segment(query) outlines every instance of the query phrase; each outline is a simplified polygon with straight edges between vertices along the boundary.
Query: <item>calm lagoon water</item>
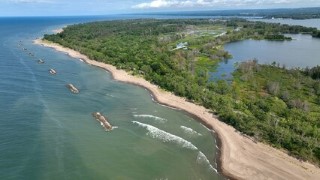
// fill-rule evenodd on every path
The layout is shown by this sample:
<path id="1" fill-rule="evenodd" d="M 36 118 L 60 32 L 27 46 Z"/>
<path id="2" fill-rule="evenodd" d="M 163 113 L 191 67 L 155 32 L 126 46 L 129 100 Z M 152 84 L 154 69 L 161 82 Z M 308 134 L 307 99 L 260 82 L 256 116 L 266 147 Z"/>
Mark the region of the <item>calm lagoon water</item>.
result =
<path id="1" fill-rule="evenodd" d="M 250 20 L 256 21 L 260 21 L 270 23 L 276 23 L 292 25 L 299 25 L 307 27 L 313 27 L 319 29 L 320 29 L 320 19 L 308 19 L 302 20 L 286 19 L 252 19 Z"/>
<path id="2" fill-rule="evenodd" d="M 53 29 L 70 24 L 95 20 L 123 18 L 129 17 L 92 17 L 88 18 L 0 18 L 0 147 L 0 179 L 224 179 L 217 173 L 216 157 L 217 151 L 214 134 L 198 122 L 182 112 L 165 107 L 153 102 L 149 92 L 139 87 L 114 81 L 108 72 L 86 64 L 54 50 L 32 44 L 32 40 L 46 33 L 51 33 Z M 97 121 L 90 114 L 95 111 L 99 111 L 105 114 L 113 125 L 118 127 L 110 132 L 105 132 Z M 65 85 L 71 82 L 80 89 L 80 94 L 76 95 L 70 93 Z M 47 72 L 51 68 L 56 69 L 58 74 L 53 76 Z M 45 64 L 37 64 L 37 58 L 45 59 Z M 34 53 L 35 57 L 28 55 L 29 51 Z M 21 49 L 28 48 L 27 52 Z"/>
<path id="3" fill-rule="evenodd" d="M 279 63 L 281 67 L 284 66 L 288 68 L 299 68 L 312 67 L 320 64 L 320 38 L 314 38 L 309 35 L 295 34 L 297 35 L 287 35 L 294 39 L 291 41 L 285 41 L 281 42 L 277 41 L 255 40 L 246 40 L 234 42 L 225 45 L 224 48 L 234 57 L 225 62 L 221 62 L 217 68 L 216 72 L 211 73 L 211 79 L 217 79 L 221 78 L 226 79 L 231 79 L 232 77 L 231 73 L 235 70 L 236 65 L 234 64 L 244 61 L 255 59 L 257 59 L 259 63 L 266 64 L 270 64 L 273 62 Z"/>

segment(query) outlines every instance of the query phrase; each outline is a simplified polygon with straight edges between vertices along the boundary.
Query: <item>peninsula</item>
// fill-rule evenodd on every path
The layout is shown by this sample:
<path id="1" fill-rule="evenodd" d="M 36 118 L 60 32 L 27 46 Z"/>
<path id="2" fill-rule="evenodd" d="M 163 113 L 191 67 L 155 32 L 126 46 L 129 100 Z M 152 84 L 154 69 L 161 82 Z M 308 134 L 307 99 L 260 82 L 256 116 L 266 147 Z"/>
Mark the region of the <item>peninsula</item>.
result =
<path id="1" fill-rule="evenodd" d="M 50 47 L 91 64 L 110 71 L 115 79 L 121 81 L 138 85 L 149 89 L 159 103 L 174 107 L 188 112 L 196 116 L 206 125 L 215 131 L 221 143 L 220 169 L 223 174 L 231 178 L 240 179 L 317 179 L 320 175 L 320 169 L 313 164 L 300 160 L 288 155 L 285 151 L 276 149 L 262 142 L 267 142 L 273 145 L 278 145 L 266 135 L 273 129 L 266 126 L 260 130 L 256 129 L 264 122 L 258 122 L 258 114 L 263 112 L 256 113 L 248 108 L 243 108 L 247 105 L 243 98 L 247 98 L 241 95 L 234 99 L 230 99 L 236 96 L 226 83 L 221 81 L 216 84 L 208 81 L 208 72 L 215 68 L 216 63 L 231 56 L 221 48 L 224 43 L 247 38 L 266 39 L 280 36 L 270 36 L 294 31 L 312 34 L 318 31 L 312 28 L 282 26 L 255 22 L 234 21 L 188 20 L 158 20 L 138 21 L 116 21 L 84 24 L 66 27 L 64 31 L 55 35 L 46 35 L 44 40 L 37 39 L 35 43 Z M 311 152 L 304 155 L 298 152 L 294 154 L 317 163 L 317 143 Z M 242 66 L 242 73 L 252 74 L 256 71 L 249 71 L 256 68 L 255 63 L 250 63 Z M 172 51 L 178 43 L 188 41 L 185 48 Z M 75 43 L 72 38 L 80 34 L 83 41 Z M 294 106 L 292 111 L 299 115 L 304 111 Z M 277 99 L 271 88 L 269 93 L 272 101 Z M 289 147 L 284 146 L 285 139 L 279 145 L 289 151 Z M 286 128 L 286 124 L 279 124 L 280 130 Z M 278 117 L 281 113 L 275 112 L 273 117 Z M 302 147 L 293 147 L 294 152 Z M 265 29 L 269 29 L 267 33 L 263 33 Z M 252 136 L 251 138 L 242 134 L 242 133 Z M 211 112 L 218 114 L 220 119 L 215 115 Z M 231 103 L 240 107 L 235 108 Z M 87 33 L 73 33 L 77 31 Z M 263 65 L 258 67 L 264 69 Z M 99 44 L 96 39 L 100 40 Z M 288 115 L 288 119 L 292 118 Z"/>

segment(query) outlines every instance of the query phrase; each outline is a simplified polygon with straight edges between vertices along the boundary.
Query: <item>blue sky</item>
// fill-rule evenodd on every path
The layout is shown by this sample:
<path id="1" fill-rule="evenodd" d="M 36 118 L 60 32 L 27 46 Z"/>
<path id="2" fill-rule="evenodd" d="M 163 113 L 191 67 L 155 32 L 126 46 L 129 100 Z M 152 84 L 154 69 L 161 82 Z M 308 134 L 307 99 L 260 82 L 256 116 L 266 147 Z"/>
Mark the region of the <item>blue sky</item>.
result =
<path id="1" fill-rule="evenodd" d="M 265 8 L 283 8 L 306 7 L 320 7 L 320 0 L 0 0 L 0 16 L 54 16 L 77 15 L 102 15 L 111 14 L 128 13 L 143 12 L 166 11 L 198 10 L 210 10 L 233 9 L 242 9 Z"/>

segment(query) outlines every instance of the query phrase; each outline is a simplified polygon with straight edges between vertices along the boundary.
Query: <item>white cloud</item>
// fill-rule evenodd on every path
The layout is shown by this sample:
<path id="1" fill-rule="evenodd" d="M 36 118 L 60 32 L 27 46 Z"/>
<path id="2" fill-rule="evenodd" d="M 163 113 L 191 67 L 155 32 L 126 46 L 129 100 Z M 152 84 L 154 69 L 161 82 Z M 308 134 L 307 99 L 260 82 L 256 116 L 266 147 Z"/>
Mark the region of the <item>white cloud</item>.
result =
<path id="1" fill-rule="evenodd" d="M 135 8 L 139 9 L 150 8 L 163 8 L 172 6 L 176 4 L 178 2 L 176 1 L 159 0 L 153 0 L 155 1 L 145 3 L 141 3 L 134 6 L 132 7 Z"/>
<path id="2" fill-rule="evenodd" d="M 153 0 L 151 1 L 142 3 L 132 6 L 132 8 L 139 9 L 147 9 L 168 8 L 182 8 L 203 7 L 244 7 L 251 6 L 257 5 L 255 6 L 271 5 L 284 4 L 282 5 L 288 4 L 306 2 L 313 2 L 316 0 Z"/>

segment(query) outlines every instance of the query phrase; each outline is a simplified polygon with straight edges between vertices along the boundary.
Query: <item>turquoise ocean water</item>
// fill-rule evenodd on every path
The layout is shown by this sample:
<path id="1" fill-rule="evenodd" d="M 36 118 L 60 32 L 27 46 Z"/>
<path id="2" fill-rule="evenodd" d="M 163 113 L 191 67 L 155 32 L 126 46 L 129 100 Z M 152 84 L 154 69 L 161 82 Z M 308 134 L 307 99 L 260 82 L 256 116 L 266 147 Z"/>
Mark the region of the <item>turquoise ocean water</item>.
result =
<path id="1" fill-rule="evenodd" d="M 213 133 L 198 122 L 182 112 L 162 106 L 154 102 L 148 91 L 140 87 L 115 81 L 111 77 L 109 73 L 101 69 L 91 66 L 52 49 L 34 45 L 31 41 L 47 33 L 52 33 L 52 30 L 70 24 L 96 20 L 126 18 L 131 17 L 97 17 L 75 18 L 0 18 L 0 179 L 224 179 L 217 171 L 217 151 L 215 138 Z M 93 119 L 91 113 L 95 111 L 99 111 L 107 115 L 110 123 L 117 127 L 112 132 L 105 132 L 98 122 Z M 79 88 L 80 94 L 74 95 L 64 86 L 68 83 L 72 83 Z M 53 76 L 47 71 L 51 68 L 56 69 L 57 75 Z M 38 58 L 45 59 L 45 64 L 37 64 Z M 35 55 L 30 57 L 29 52 Z"/>

